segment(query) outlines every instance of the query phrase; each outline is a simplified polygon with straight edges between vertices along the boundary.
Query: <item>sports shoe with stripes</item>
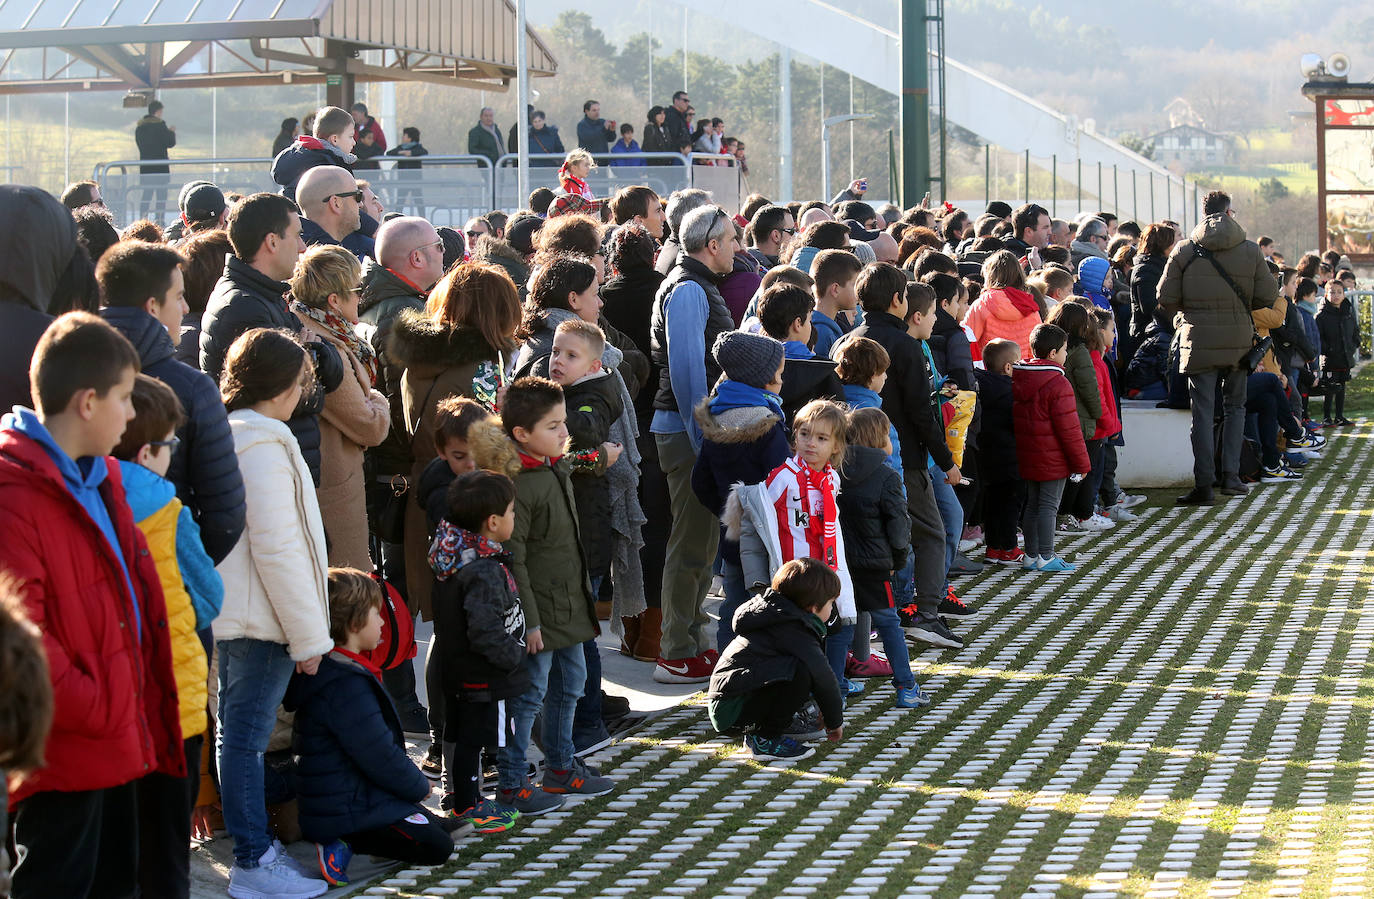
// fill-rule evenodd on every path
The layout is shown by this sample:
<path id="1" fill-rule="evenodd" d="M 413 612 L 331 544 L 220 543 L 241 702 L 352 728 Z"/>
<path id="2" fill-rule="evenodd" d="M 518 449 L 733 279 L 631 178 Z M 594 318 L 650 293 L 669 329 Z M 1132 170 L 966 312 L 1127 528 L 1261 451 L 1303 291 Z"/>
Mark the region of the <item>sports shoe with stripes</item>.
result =
<path id="1" fill-rule="evenodd" d="M 593 796 L 606 795 L 614 789 L 615 783 L 610 778 L 591 772 L 581 759 L 575 757 L 570 768 L 560 772 L 549 767 L 545 768 L 541 786 L 544 792 L 554 794 L 575 794 Z"/>

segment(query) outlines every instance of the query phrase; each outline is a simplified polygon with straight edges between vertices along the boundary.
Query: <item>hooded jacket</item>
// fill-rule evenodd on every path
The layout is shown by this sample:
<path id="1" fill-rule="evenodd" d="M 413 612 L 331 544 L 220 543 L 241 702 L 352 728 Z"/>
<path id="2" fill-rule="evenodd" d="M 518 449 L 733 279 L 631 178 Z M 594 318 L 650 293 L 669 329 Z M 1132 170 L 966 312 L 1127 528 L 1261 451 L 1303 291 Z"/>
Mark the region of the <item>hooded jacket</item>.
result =
<path id="1" fill-rule="evenodd" d="M 472 260 L 501 268 L 508 274 L 517 288 L 519 299 L 522 306 L 528 295 L 528 283 L 530 276 L 530 266 L 523 255 L 506 240 L 488 236 L 478 241 L 472 256 Z"/>
<path id="2" fill-rule="evenodd" d="M 437 324 L 418 311 L 404 310 L 395 318 L 386 347 L 390 357 L 402 372 L 399 387 L 406 439 L 413 459 L 409 474 L 411 485 L 417 484 L 426 465 L 437 456 L 433 437 L 438 404 L 449 396 L 477 397 L 473 382 L 484 362 L 497 367 L 502 354 L 487 344 L 481 333 L 472 327 Z M 430 619 L 430 577 L 427 560 L 430 538 L 424 511 L 413 489 L 408 492 L 404 527 L 408 607 Z"/>
<path id="3" fill-rule="evenodd" d="M 1031 358 L 1030 333 L 1041 321 L 1039 309 L 1032 294 L 1012 287 L 985 290 L 970 308 L 963 322 L 972 332 L 980 352 L 993 339 L 1005 339 L 1013 341 L 1020 347 L 1023 360 Z"/>
<path id="4" fill-rule="evenodd" d="M 365 335 L 372 347 L 378 361 L 375 389 L 385 396 L 389 404 L 391 424 L 386 439 L 367 452 L 374 476 L 410 475 L 414 460 L 406 427 L 400 389 L 403 368 L 394 361 L 388 345 L 392 327 L 400 312 L 407 309 L 422 311 L 428 294 L 419 287 L 404 280 L 378 262 L 370 259 L 364 262 L 361 282 L 363 289 L 359 305 L 359 332 Z"/>
<path id="5" fill-rule="evenodd" d="M 1352 303 L 1348 298 L 1338 307 L 1323 300 L 1315 317 L 1321 340 L 1321 371 L 1326 372 L 1350 371 L 1357 364 L 1359 347 L 1359 328 Z"/>
<path id="6" fill-rule="evenodd" d="M 48 193 L 36 187 L 0 185 L 0 221 L 8 225 L 0 229 L 0 409 L 7 410 L 17 405 L 33 408 L 28 371 L 33 352 L 42 334 L 54 318 L 47 311 L 61 276 L 71 262 L 77 247 L 75 222 L 70 211 Z"/>
<path id="7" fill-rule="evenodd" d="M 1103 291 L 1102 285 L 1110 268 L 1110 263 L 1103 257 L 1086 257 L 1079 263 L 1075 287 L 1077 294 L 1088 298 L 1099 308 L 1112 311 L 1111 297 Z"/>
<path id="8" fill-rule="evenodd" d="M 837 363 L 821 356 L 809 359 L 788 358 L 784 363 L 782 386 L 779 392 L 782 402 L 785 420 L 791 422 L 801 408 L 811 401 L 817 399 L 828 399 L 844 403 L 844 388 L 836 373 Z"/>
<path id="9" fill-rule="evenodd" d="M 149 114 L 142 117 L 137 124 L 135 130 L 135 139 L 141 160 L 168 160 L 168 150 L 176 145 L 176 134 L 160 117 Z M 142 174 L 169 174 L 169 167 L 165 165 L 145 165 L 140 167 Z"/>
<path id="10" fill-rule="evenodd" d="M 733 622 L 735 636 L 718 661 L 710 680 L 708 696 L 713 700 L 744 697 L 772 684 L 806 678 L 809 682 L 826 728 L 833 729 L 843 725 L 843 704 L 838 683 L 823 650 L 826 625 L 810 611 L 801 609 L 792 600 L 771 590 L 749 599 L 736 610 Z"/>
<path id="11" fill-rule="evenodd" d="M 346 154 L 333 144 L 309 135 L 301 135 L 274 159 L 271 169 L 271 176 L 274 182 L 282 186 L 281 194 L 295 201 L 295 190 L 300 177 L 311 168 L 323 165 L 341 166 L 351 171 L 358 158 L 352 154 Z"/>
<path id="12" fill-rule="evenodd" d="M 1102 413 L 1090 438 L 1094 440 L 1104 440 L 1119 434 L 1122 428 L 1114 386 L 1108 362 L 1099 351 L 1094 350 L 1090 354 L 1096 377 L 1102 408 Z"/>
<path id="13" fill-rule="evenodd" d="M 650 357 L 651 337 L 651 320 L 657 292 L 665 277 L 652 268 L 641 268 L 618 273 L 607 280 L 602 286 L 600 293 L 604 304 L 600 315 L 634 344 L 639 351 L 645 354 L 648 365 L 646 385 L 635 393 L 634 405 L 641 432 L 647 433 L 653 410 L 655 390 L 660 381 L 660 366 Z"/>
<path id="14" fill-rule="evenodd" d="M 143 373 L 162 381 L 176 393 L 187 419 L 176 433 L 181 442 L 174 454 L 166 478 L 176 486 L 178 497 L 198 522 L 205 549 L 216 564 L 227 556 L 241 535 L 245 521 L 244 489 L 225 408 L 215 381 L 201 371 L 174 358 L 176 351 L 164 325 L 140 307 L 104 307 L 99 315 L 121 332 L 134 346 L 140 356 Z"/>
<path id="15" fill-rule="evenodd" d="M 300 220 L 302 228 L 301 237 L 307 247 L 320 246 L 340 246 L 350 251 L 362 262 L 375 258 L 375 241 L 358 230 L 350 233 L 341 240 L 337 240 L 320 225 L 302 216 Z"/>
<path id="16" fill-rule="evenodd" d="M 901 476 L 887 464 L 887 456 L 882 450 L 851 444 L 847 449 L 841 476 L 842 488 L 837 498 L 847 557 L 851 570 L 883 578 L 905 566 L 911 535 L 911 525 Z M 855 596 L 857 608 L 862 611 L 889 607 L 890 596 L 877 596 L 863 590 Z"/>
<path id="17" fill-rule="evenodd" d="M 744 407 L 726 410 L 717 415 L 710 412 L 708 396 L 699 403 L 694 413 L 703 435 L 702 445 L 693 466 L 690 483 L 696 498 L 717 517 L 722 515 L 731 489 L 736 484 L 757 484 L 785 461 L 791 452 L 783 420 L 773 409 L 762 406 Z M 723 523 L 720 552 L 724 559 L 734 564 L 739 564 L 739 545 L 736 539 L 725 538 Z"/>
<path id="18" fill-rule="evenodd" d="M 937 403 L 932 400 L 934 391 L 925 354 L 919 343 L 908 334 L 902 320 L 887 312 L 866 314 L 863 323 L 850 332 L 857 337 L 868 337 L 883 346 L 890 358 L 887 381 L 881 393 L 882 405 L 898 432 L 903 467 L 914 472 L 928 470 L 932 460 L 942 471 L 948 471 L 955 463 L 945 441 L 943 420 Z"/>
<path id="19" fill-rule="evenodd" d="M 1165 267 L 1158 293 L 1159 307 L 1178 322 L 1181 371 L 1186 374 L 1235 367 L 1251 347 L 1254 330 L 1251 310 L 1272 307 L 1278 296 L 1278 285 L 1269 270 L 1257 243 L 1246 239 L 1244 230 L 1230 214 L 1220 213 L 1207 216 L 1194 230 L 1190 238 L 1176 244 Z M 1208 252 L 1239 288 L 1241 296 L 1226 283 L 1211 262 L 1196 255 L 1198 246 Z"/>
<path id="20" fill-rule="evenodd" d="M 993 483 L 1018 479 L 1016 446 L 1013 416 L 1013 386 L 1011 376 L 980 369 L 975 372 L 982 416 L 978 438 L 978 464 L 986 480 Z"/>
<path id="21" fill-rule="evenodd" d="M 414 813 L 431 788 L 429 782 L 408 757 L 399 716 L 379 677 L 379 672 L 355 654 L 337 648 L 326 652 L 315 675 L 293 674 L 282 704 L 295 715 L 292 751 L 296 758 L 296 786 L 301 830 L 306 839 L 325 844 L 350 833 L 385 827 Z"/>
<path id="22" fill-rule="evenodd" d="M 540 629 L 545 650 L 552 650 L 580 644 L 594 637 L 598 630 L 594 599 L 591 593 L 566 460 L 539 462 L 522 455 L 497 421 L 490 420 L 473 425 L 469 430 L 469 446 L 479 467 L 507 475 L 516 485 L 516 526 L 512 537 L 504 544 L 511 557 L 511 566 L 528 630 Z"/>
<path id="23" fill-rule="evenodd" d="M 1131 273 L 1130 285 L 1131 307 L 1130 333 L 1137 347 L 1146 339 L 1145 333 L 1151 321 L 1157 321 L 1166 332 L 1172 334 L 1172 316 L 1157 313 L 1159 284 L 1168 258 L 1154 255 L 1142 255 L 1136 257 Z"/>
<path id="24" fill-rule="evenodd" d="M 1045 360 L 1033 359 L 1015 364 L 1012 377 L 1014 429 L 1019 472 L 1022 479 L 1029 481 L 1053 481 L 1067 478 L 1070 474 L 1090 472 L 1091 465 L 1076 407 L 1073 390 L 1060 367 Z"/>
<path id="25" fill-rule="evenodd" d="M 971 347 L 966 333 L 960 323 L 941 306 L 936 304 L 937 315 L 931 336 L 927 342 L 938 371 L 955 382 L 961 390 L 975 390 L 974 366 Z"/>
<path id="26" fill-rule="evenodd" d="M 525 621 L 522 606 L 514 585 L 511 556 L 501 545 L 442 521 L 429 557 L 434 579 L 433 604 L 445 695 L 473 702 L 499 701 L 520 695 L 529 688 L 529 673 L 523 662 L 526 656 Z"/>
<path id="27" fill-rule="evenodd" d="M 626 411 L 623 388 L 615 372 L 602 370 L 601 374 L 564 387 L 570 445 L 572 450 L 597 450 L 610 439 L 612 426 Z M 610 568 L 612 531 L 610 486 L 604 472 L 579 471 L 571 478 L 588 571 L 591 577 L 604 576 Z"/>
<path id="28" fill-rule="evenodd" d="M 1075 343 L 1071 339 L 1067 358 L 1063 370 L 1073 390 L 1078 418 L 1083 432 L 1084 440 L 1091 439 L 1099 420 L 1103 414 L 1103 403 L 1091 355 L 1085 344 Z"/>

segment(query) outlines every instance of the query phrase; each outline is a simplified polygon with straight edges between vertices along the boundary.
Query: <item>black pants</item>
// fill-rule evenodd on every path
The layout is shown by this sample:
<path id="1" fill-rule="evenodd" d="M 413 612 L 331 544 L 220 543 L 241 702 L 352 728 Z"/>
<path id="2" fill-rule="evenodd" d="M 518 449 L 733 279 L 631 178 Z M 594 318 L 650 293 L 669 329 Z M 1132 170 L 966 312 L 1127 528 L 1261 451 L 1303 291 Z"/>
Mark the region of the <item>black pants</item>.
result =
<path id="1" fill-rule="evenodd" d="M 666 549 L 672 521 L 670 496 L 666 477 L 659 465 L 657 443 L 642 419 L 637 445 L 641 455 L 639 496 L 647 521 L 642 528 L 643 545 L 640 550 L 641 564 L 645 573 L 644 588 L 646 602 L 649 607 L 659 607 L 661 603 L 661 574 L 665 568 Z"/>
<path id="2" fill-rule="evenodd" d="M 794 716 L 811 697 L 813 680 L 801 667 L 790 680 L 769 685 L 749 694 L 745 701 L 735 725 L 729 731 L 731 735 L 754 735 L 770 738 L 780 737 L 790 724 Z"/>
<path id="3" fill-rule="evenodd" d="M 49 899 L 53 897 L 99 899 L 128 899 L 137 895 L 138 885 L 139 843 L 137 781 L 119 786 L 96 791 L 36 793 L 20 802 L 13 811 L 14 839 L 22 860 L 13 872 L 12 899 Z"/>
<path id="4" fill-rule="evenodd" d="M 1090 478 L 1086 477 L 1078 482 L 1066 481 L 1059 509 L 1061 514 L 1072 514 L 1082 521 L 1092 517 L 1096 510 L 1096 498 L 1097 490 L 1090 484 Z M 1086 445 L 1089 460 L 1096 467 L 1099 463 L 1099 459 L 1103 452 L 1103 440 L 1087 440 Z"/>
<path id="5" fill-rule="evenodd" d="M 1005 551 L 1017 549 L 1017 528 L 1025 498 L 1025 483 L 1018 479 L 984 484 L 984 532 L 988 549 Z"/>
<path id="6" fill-rule="evenodd" d="M 1323 403 L 1324 419 L 1329 419 L 1333 417 L 1332 413 L 1333 399 L 1335 408 L 1335 418 L 1344 418 L 1344 406 L 1346 385 L 1345 381 L 1337 381 L 1333 380 L 1327 385 Z"/>
<path id="7" fill-rule="evenodd" d="M 452 796 L 452 809 L 461 812 L 475 805 L 480 799 L 483 769 L 481 756 L 484 747 L 504 746 L 511 727 L 504 701 L 476 702 L 461 700 L 448 694 L 443 700 L 449 713 L 443 738 L 445 762 L 445 788 Z"/>
<path id="8" fill-rule="evenodd" d="M 963 510 L 965 527 L 984 526 L 986 513 L 986 499 L 982 481 L 984 475 L 980 470 L 978 455 L 976 447 L 966 446 L 960 470 L 965 479 L 971 481 L 968 486 L 955 486 L 955 494 Z"/>
<path id="9" fill-rule="evenodd" d="M 367 854 L 401 861 L 405 863 L 431 866 L 446 863 L 453 851 L 453 838 L 444 830 L 439 820 L 425 808 L 416 805 L 411 815 L 384 827 L 358 832 L 341 837 L 351 848 L 355 854 Z"/>
<path id="10" fill-rule="evenodd" d="M 189 896 L 190 875 L 189 860 L 191 829 L 191 812 L 199 787 L 199 767 L 204 736 L 200 734 L 183 741 L 188 774 L 183 779 L 155 772 L 137 781 L 139 843 L 139 887 L 142 896 L 184 899 Z"/>

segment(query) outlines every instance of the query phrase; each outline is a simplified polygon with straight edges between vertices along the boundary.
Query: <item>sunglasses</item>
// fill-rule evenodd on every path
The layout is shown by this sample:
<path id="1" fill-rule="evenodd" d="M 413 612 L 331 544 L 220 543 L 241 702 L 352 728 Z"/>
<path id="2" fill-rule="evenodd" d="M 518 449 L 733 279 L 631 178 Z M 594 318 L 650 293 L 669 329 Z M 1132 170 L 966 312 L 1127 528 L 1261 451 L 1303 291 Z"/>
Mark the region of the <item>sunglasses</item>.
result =
<path id="1" fill-rule="evenodd" d="M 469 230 L 465 232 L 468 237 L 475 239 L 484 235 L 487 232 L 473 230 Z"/>
<path id="2" fill-rule="evenodd" d="M 423 251 L 432 248 L 436 248 L 443 249 L 443 240 L 441 239 L 434 242 L 421 245 L 413 249 L 411 252 Z M 474 232 L 466 232 L 470 235 Z"/>
<path id="3" fill-rule="evenodd" d="M 362 190 L 357 190 L 349 192 L 332 194 L 331 197 L 338 198 L 351 198 L 360 204 L 364 201 L 364 194 Z"/>

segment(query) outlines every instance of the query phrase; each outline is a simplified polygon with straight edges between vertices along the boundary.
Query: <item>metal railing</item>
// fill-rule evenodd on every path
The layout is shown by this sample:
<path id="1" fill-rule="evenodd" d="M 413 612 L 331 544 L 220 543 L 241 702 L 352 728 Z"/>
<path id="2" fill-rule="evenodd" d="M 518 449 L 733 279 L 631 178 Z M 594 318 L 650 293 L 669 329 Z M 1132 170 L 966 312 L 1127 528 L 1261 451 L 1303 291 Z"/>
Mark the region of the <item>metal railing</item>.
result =
<path id="1" fill-rule="evenodd" d="M 661 197 L 668 197 L 673 191 L 691 186 L 690 172 L 685 156 L 675 153 L 641 153 L 592 154 L 599 166 L 589 173 L 586 180 L 590 190 L 598 197 L 608 198 L 621 188 L 630 185 L 646 184 Z M 518 196 L 518 155 L 506 154 L 497 159 L 495 167 L 495 190 L 491 208 L 510 211 L 527 206 L 528 197 Z M 529 187 L 531 191 L 542 187 L 557 191 L 559 187 L 558 170 L 565 158 L 565 154 L 530 154 Z"/>

